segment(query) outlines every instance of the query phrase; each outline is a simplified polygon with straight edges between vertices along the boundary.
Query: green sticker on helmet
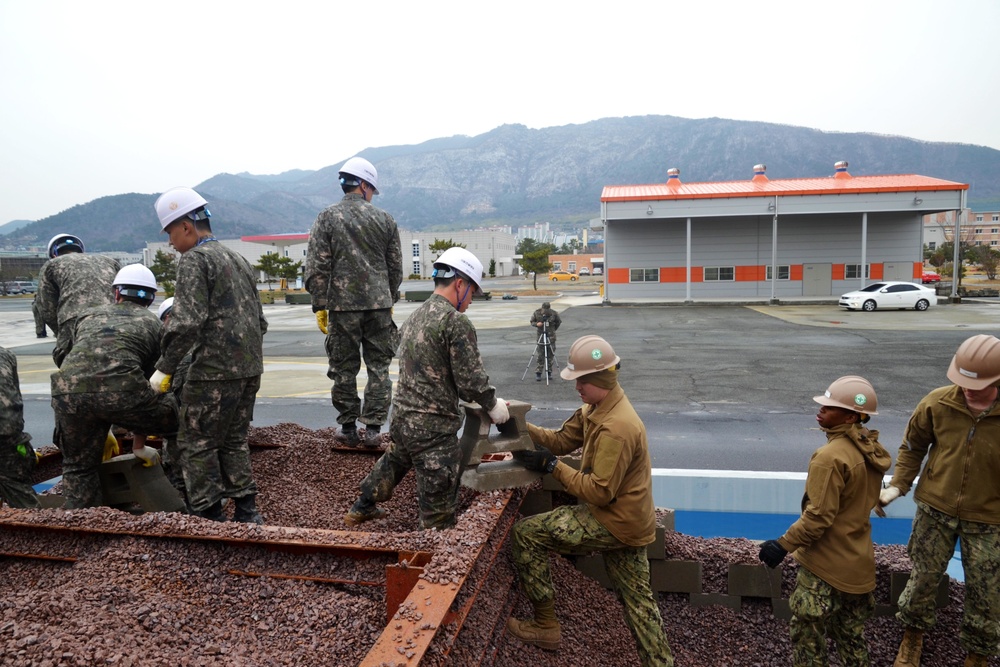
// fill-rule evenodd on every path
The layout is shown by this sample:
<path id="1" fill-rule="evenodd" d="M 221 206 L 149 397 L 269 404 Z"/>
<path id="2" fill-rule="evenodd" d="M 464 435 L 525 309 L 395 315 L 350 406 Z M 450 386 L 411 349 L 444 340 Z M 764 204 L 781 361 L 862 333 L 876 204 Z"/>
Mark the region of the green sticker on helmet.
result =
<path id="1" fill-rule="evenodd" d="M 859 393 L 855 395 L 854 401 L 856 405 L 860 406 L 864 406 L 867 401 L 865 395 Z"/>
<path id="2" fill-rule="evenodd" d="M 602 355 L 601 350 L 596 348 L 592 351 L 591 355 L 594 360 L 598 360 L 601 359 Z"/>

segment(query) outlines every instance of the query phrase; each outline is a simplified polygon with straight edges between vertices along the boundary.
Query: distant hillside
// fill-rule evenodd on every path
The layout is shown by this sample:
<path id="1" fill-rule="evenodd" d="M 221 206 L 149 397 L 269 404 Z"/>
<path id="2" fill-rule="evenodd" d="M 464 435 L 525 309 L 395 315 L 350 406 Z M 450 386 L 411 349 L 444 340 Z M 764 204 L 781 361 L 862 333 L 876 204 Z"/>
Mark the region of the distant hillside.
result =
<path id="1" fill-rule="evenodd" d="M 493 224 L 578 223 L 598 215 L 600 194 L 604 185 L 665 182 L 667 168 L 678 167 L 684 182 L 750 179 L 754 163 L 766 163 L 770 179 L 832 175 L 835 161 L 847 159 L 854 175 L 914 173 L 970 184 L 968 205 L 975 210 L 1000 211 L 1000 151 L 980 146 L 925 142 L 899 137 L 859 133 L 833 133 L 793 126 L 712 118 L 697 120 L 668 116 L 607 118 L 589 123 L 533 130 L 521 125 L 505 125 L 475 137 L 458 136 L 435 139 L 417 145 L 371 148 L 361 153 L 379 167 L 381 196 L 375 202 L 393 214 L 400 226 L 412 230 L 444 230 Z M 211 202 L 213 226 L 221 237 L 308 231 L 318 211 L 342 198 L 336 172 L 346 155 L 321 170 L 293 170 L 276 175 L 219 174 L 194 187 Z M 107 196 L 40 220 L 8 234 L 7 245 L 45 239 L 62 230 L 77 233 L 95 250 L 138 250 L 149 240 L 163 239 L 153 209 L 154 193 Z"/>
<path id="2" fill-rule="evenodd" d="M 14 220 L 0 226 L 0 235 L 4 235 L 22 228 L 34 222 L 30 220 Z"/>

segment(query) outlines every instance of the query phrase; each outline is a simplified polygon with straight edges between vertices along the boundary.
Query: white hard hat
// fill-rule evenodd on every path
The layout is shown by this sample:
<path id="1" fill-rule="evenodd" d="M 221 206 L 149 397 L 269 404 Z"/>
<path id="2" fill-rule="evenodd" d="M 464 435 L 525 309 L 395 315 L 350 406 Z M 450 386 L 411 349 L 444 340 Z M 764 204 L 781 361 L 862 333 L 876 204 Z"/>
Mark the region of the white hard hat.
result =
<path id="1" fill-rule="evenodd" d="M 62 250 L 68 250 L 72 252 L 84 252 L 85 249 L 82 240 L 72 234 L 60 233 L 51 238 L 47 246 L 47 254 L 49 258 L 57 257 Z"/>
<path id="2" fill-rule="evenodd" d="M 151 289 L 155 291 L 157 287 L 157 282 L 151 270 L 141 264 L 129 264 L 118 271 L 113 281 L 113 286 L 128 286 L 143 287 Z"/>
<path id="3" fill-rule="evenodd" d="M 119 270 L 114 279 L 113 284 L 120 295 L 137 298 L 145 301 L 147 306 L 154 300 L 157 287 L 156 280 L 151 270 L 141 264 L 130 264 Z"/>
<path id="4" fill-rule="evenodd" d="M 158 309 L 157 315 L 161 321 L 164 317 L 171 312 L 173 307 L 174 301 L 174 297 L 169 297 L 162 302 Z"/>
<path id="5" fill-rule="evenodd" d="M 456 271 L 473 282 L 476 287 L 477 292 L 482 293 L 481 281 L 483 274 L 482 263 L 474 254 L 464 248 L 458 247 L 451 247 L 444 251 L 440 257 L 434 262 L 435 270 L 433 277 L 448 278 L 454 276 Z"/>
<path id="6" fill-rule="evenodd" d="M 363 180 L 370 184 L 374 190 L 374 194 L 379 194 L 378 187 L 378 176 L 377 171 L 373 164 L 364 158 L 358 157 L 352 157 L 340 168 L 339 174 L 347 174 Z M 341 177 L 343 183 L 346 181 Z"/>
<path id="7" fill-rule="evenodd" d="M 207 219 L 211 215 L 207 208 L 207 201 L 191 188 L 183 187 L 175 187 L 161 194 L 155 203 L 155 209 L 160 222 L 161 228 L 165 230 L 168 225 L 187 214 L 192 220 Z M 204 213 L 193 217 L 189 215 L 204 207 Z"/>

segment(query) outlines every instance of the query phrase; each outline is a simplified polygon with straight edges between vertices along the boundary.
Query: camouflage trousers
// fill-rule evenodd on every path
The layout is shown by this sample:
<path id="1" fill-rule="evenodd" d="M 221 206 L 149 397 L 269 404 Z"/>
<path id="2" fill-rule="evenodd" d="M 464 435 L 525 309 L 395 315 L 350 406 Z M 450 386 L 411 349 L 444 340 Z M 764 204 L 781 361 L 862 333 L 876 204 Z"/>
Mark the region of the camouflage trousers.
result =
<path id="1" fill-rule="evenodd" d="M 628 547 L 612 535 L 592 514 L 586 505 L 566 505 L 549 512 L 522 519 L 514 525 L 511 546 L 513 561 L 526 596 L 534 604 L 553 600 L 555 596 L 549 565 L 549 552 L 567 555 L 588 555 L 594 552 L 600 552 L 617 598 L 624 605 L 625 620 L 634 638 L 642 666 L 670 666 L 674 664 L 657 603 L 649 584 L 649 565 L 645 547 Z"/>
<path id="2" fill-rule="evenodd" d="M 329 311 L 328 335 L 325 340 L 325 347 L 329 361 L 327 376 L 332 380 L 331 397 L 333 406 L 339 413 L 337 419 L 339 424 L 353 424 L 358 421 L 370 426 L 380 426 L 387 421 L 392 393 L 392 384 L 388 370 L 399 344 L 399 334 L 390 309 L 365 311 Z M 357 379 L 363 358 L 368 378 L 364 393 L 364 408 L 357 389 Z"/>
<path id="3" fill-rule="evenodd" d="M 546 371 L 546 361 L 548 372 L 552 373 L 554 369 L 554 359 L 556 347 L 556 337 L 550 333 L 548 336 L 548 344 L 545 345 L 540 333 L 536 347 L 536 352 L 537 360 L 536 373 L 542 373 Z"/>
<path id="4" fill-rule="evenodd" d="M 38 508 L 39 504 L 36 494 L 31 485 L 32 474 L 36 466 L 36 458 L 34 450 L 29 442 L 8 441 L 0 444 L 0 497 L 8 506 L 16 508 Z"/>
<path id="5" fill-rule="evenodd" d="M 180 423 L 177 446 L 190 509 L 195 512 L 202 512 L 224 498 L 237 498 L 256 495 L 257 489 L 252 473 L 247 436 L 252 417 L 256 394 L 260 386 L 260 375 L 247 378 L 216 381 L 186 381 L 181 394 Z"/>
<path id="6" fill-rule="evenodd" d="M 380 457 L 372 470 L 361 483 L 361 495 L 378 503 L 391 499 L 395 487 L 412 468 L 416 477 L 420 523 L 422 528 L 447 528 L 455 525 L 462 456 L 456 433 L 435 433 L 411 427 L 394 420 L 390 429 L 391 443 L 388 450 Z"/>
<path id="7" fill-rule="evenodd" d="M 172 394 L 158 394 L 146 386 L 142 392 L 112 392 L 53 395 L 51 402 L 55 415 L 56 428 L 55 443 L 63 454 L 63 492 L 66 508 L 82 508 L 103 505 L 103 497 L 99 474 L 106 439 L 111 426 L 115 425 L 141 433 L 168 436 L 176 433 L 178 426 L 178 414 L 176 401 Z"/>
<path id="8" fill-rule="evenodd" d="M 793 647 L 793 666 L 798 667 L 826 667 L 829 663 L 827 645 L 827 638 L 834 639 L 841 664 L 845 667 L 866 667 L 870 664 L 867 645 L 863 632 L 865 623 L 873 614 L 875 606 L 873 593 L 849 594 L 838 590 L 804 567 L 800 567 L 797 574 L 796 587 L 788 601 L 793 615 L 789 625 Z"/>
<path id="9" fill-rule="evenodd" d="M 956 545 L 960 544 L 965 583 L 965 593 L 959 643 L 966 651 L 983 655 L 996 655 L 1000 650 L 1000 526 L 957 519 L 919 502 L 907 549 L 913 567 L 909 580 L 899 599 L 897 617 L 904 627 L 925 631 L 935 624 L 935 599 L 940 579 L 945 574 Z"/>

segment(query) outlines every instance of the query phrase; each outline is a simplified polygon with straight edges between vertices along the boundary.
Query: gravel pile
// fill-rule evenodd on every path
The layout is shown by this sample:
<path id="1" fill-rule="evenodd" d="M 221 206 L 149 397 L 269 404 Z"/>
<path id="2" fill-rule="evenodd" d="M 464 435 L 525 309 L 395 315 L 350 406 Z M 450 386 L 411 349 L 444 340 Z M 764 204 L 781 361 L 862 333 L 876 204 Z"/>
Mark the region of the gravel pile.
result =
<path id="1" fill-rule="evenodd" d="M 42 667 L 87 665 L 160 666 L 355 665 L 365 656 L 385 626 L 383 590 L 364 583 L 383 583 L 388 556 L 365 561 L 319 553 L 289 554 L 258 546 L 235 548 L 220 540 L 232 539 L 326 544 L 331 543 L 433 552 L 424 579 L 456 588 L 461 576 L 473 568 L 453 607 L 470 612 L 450 649 L 452 628 L 444 628 L 420 665 L 631 666 L 639 662 L 615 595 L 576 571 L 565 558 L 551 558 L 558 593 L 556 609 L 563 627 L 563 648 L 557 654 L 523 645 L 502 632 L 509 607 L 521 618 L 531 611 L 517 587 L 507 544 L 487 536 L 498 521 L 503 536 L 515 517 L 499 514 L 504 493 L 477 494 L 463 489 L 458 528 L 442 531 L 419 531 L 412 474 L 398 487 L 385 519 L 350 530 L 342 520 L 375 456 L 331 451 L 334 429 L 313 431 L 289 424 L 251 430 L 257 444 L 285 446 L 252 450 L 259 506 L 270 525 L 220 524 L 178 514 L 150 514 L 136 517 L 106 508 L 83 510 L 0 510 L 0 521 L 76 527 L 129 534 L 80 536 L 18 529 L 0 529 L 0 553 L 45 553 L 77 560 L 69 562 L 0 557 L 0 647 L 4 665 Z M 666 630 L 679 666 L 737 665 L 762 666 L 791 664 L 787 622 L 774 619 L 768 600 L 747 600 L 739 612 L 723 607 L 690 608 L 686 595 L 663 594 L 659 600 Z M 669 533 L 666 546 L 668 557 L 702 562 L 704 592 L 726 593 L 730 563 L 758 564 L 756 544 L 744 539 L 702 539 Z M 939 667 L 963 664 L 957 638 L 963 586 L 952 581 L 950 605 L 938 613 L 938 625 L 926 643 L 924 664 Z M 866 629 L 874 665 L 891 665 L 902 631 L 893 617 L 872 618 Z M 877 547 L 880 574 L 879 603 L 888 604 L 888 572 L 910 569 L 903 547 Z M 794 586 L 794 561 L 787 559 L 781 591 L 786 598 Z M 339 585 L 277 577 L 290 574 L 359 582 Z M 170 533 L 204 537 L 203 541 L 167 539 Z M 409 664 L 402 653 L 397 665 Z"/>

